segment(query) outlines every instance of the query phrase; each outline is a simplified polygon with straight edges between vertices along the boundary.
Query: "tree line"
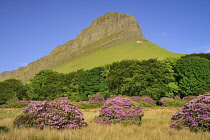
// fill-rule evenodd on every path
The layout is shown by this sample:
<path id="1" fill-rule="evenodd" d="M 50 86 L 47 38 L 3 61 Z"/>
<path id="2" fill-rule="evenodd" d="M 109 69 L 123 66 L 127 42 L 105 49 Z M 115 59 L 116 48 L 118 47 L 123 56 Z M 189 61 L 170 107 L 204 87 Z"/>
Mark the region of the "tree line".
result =
<path id="1" fill-rule="evenodd" d="M 0 104 L 10 103 L 14 100 L 52 100 L 59 97 L 67 97 L 73 101 L 83 101 L 88 100 L 90 96 L 98 92 L 100 92 L 106 99 L 111 95 L 143 96 L 148 96 L 152 98 L 156 101 L 163 97 L 171 97 L 178 96 L 182 98 L 189 95 L 196 95 L 203 94 L 208 91 L 210 91 L 210 53 L 201 53 L 199 54 L 191 54 L 178 58 L 167 58 L 160 61 L 156 59 L 142 60 L 123 60 L 119 62 L 114 62 L 111 64 L 87 70 L 83 70 L 83 69 L 66 74 L 57 72 L 50 70 L 43 70 L 38 73 L 27 83 L 23 84 L 20 80 L 10 79 L 0 82 Z"/>

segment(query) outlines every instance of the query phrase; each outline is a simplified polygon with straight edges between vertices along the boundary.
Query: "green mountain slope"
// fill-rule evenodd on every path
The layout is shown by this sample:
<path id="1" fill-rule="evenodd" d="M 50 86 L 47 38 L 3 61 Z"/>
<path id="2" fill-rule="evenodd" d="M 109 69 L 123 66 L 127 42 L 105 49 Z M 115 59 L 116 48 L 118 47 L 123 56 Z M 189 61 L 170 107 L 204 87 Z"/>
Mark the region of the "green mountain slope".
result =
<path id="1" fill-rule="evenodd" d="M 95 67 L 100 66 L 125 59 L 144 59 L 155 58 L 162 59 L 166 57 L 176 57 L 182 55 L 170 52 L 146 40 L 142 33 L 140 26 L 134 17 L 130 15 L 121 13 L 112 12 L 104 15 L 94 20 L 88 28 L 83 29 L 81 33 L 73 40 L 71 40 L 61 45 L 56 47 L 50 54 L 28 64 L 27 66 L 18 68 L 17 70 L 11 71 L 7 71 L 0 73 L 0 81 L 12 78 L 18 79 L 24 82 L 30 81 L 29 79 L 33 78 L 35 74 L 42 70 L 50 69 L 66 73 L 80 69 L 89 69 Z"/>
<path id="2" fill-rule="evenodd" d="M 136 43 L 136 41 L 129 41 L 124 43 L 107 48 L 103 48 L 101 49 L 86 55 L 84 55 L 80 57 L 73 60 L 69 61 L 64 64 L 53 69 L 54 70 L 59 72 L 66 73 L 80 69 L 90 69 L 98 66 L 102 66 L 113 62 L 118 61 L 125 59 L 137 59 L 139 60 L 153 58 L 163 59 L 169 57 L 179 57 L 183 55 L 184 54 L 173 53 L 165 49 L 160 47 L 153 43 L 149 41 L 145 41 L 140 43 Z"/>

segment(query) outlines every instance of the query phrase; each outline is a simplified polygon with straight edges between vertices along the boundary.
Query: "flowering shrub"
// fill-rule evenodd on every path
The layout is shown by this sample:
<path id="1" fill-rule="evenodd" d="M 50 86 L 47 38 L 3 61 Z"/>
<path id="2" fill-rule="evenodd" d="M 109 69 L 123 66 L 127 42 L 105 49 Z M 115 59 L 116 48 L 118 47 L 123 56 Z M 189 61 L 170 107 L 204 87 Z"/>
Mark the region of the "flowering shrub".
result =
<path id="1" fill-rule="evenodd" d="M 159 104 L 162 106 L 168 106 L 179 107 L 183 106 L 186 102 L 187 101 L 182 101 L 178 99 L 178 100 L 172 98 L 164 97 L 160 99 Z"/>
<path id="2" fill-rule="evenodd" d="M 169 100 L 174 100 L 171 98 L 167 97 L 163 97 L 159 100 L 159 104 L 162 106 L 167 106 L 167 104 Z"/>
<path id="3" fill-rule="evenodd" d="M 128 98 L 132 99 L 130 100 L 136 101 L 140 103 L 140 106 L 144 107 L 148 107 L 155 106 L 156 105 L 155 101 L 151 98 L 149 97 L 145 97 L 133 96 Z"/>
<path id="4" fill-rule="evenodd" d="M 153 99 L 149 97 L 142 97 L 142 99 L 141 97 L 142 101 L 147 103 L 151 105 L 156 105 L 155 101 Z"/>
<path id="5" fill-rule="evenodd" d="M 184 128 L 188 128 L 192 131 L 200 131 L 198 130 L 205 131 L 210 131 L 210 93 L 204 95 L 202 95 L 197 98 L 197 99 L 190 101 L 187 103 L 182 107 L 181 107 L 177 113 L 173 114 L 171 119 L 174 121 L 176 121 L 169 125 L 171 128 L 180 129 Z"/>
<path id="6" fill-rule="evenodd" d="M 186 97 L 182 98 L 182 101 L 189 101 L 196 98 L 198 96 L 194 96 L 190 95 L 188 96 L 184 96 Z"/>
<path id="7" fill-rule="evenodd" d="M 117 96 L 118 95 L 110 95 L 110 98 L 113 98 Z"/>
<path id="8" fill-rule="evenodd" d="M 103 95 L 99 94 L 101 93 L 97 93 L 93 95 L 92 95 L 89 100 L 90 102 L 94 102 L 92 101 L 97 102 L 104 101 L 104 99 Z"/>
<path id="9" fill-rule="evenodd" d="M 43 128 L 47 126 L 54 128 L 60 129 L 63 128 L 69 128 L 73 129 L 80 128 L 87 125 L 87 124 L 83 122 L 83 115 L 80 111 L 77 106 L 72 105 L 72 103 L 66 98 L 60 98 L 58 99 L 54 99 L 56 100 L 50 102 L 44 101 L 32 101 L 27 107 L 23 109 L 23 114 L 15 118 L 14 123 L 15 127 L 32 127 Z"/>
<path id="10" fill-rule="evenodd" d="M 139 102 L 140 101 L 142 101 L 142 98 L 139 96 L 133 96 L 129 97 L 131 100 Z"/>
<path id="11" fill-rule="evenodd" d="M 117 96 L 114 98 L 110 98 L 105 102 L 100 111 L 100 112 L 99 116 L 95 118 L 95 120 L 97 123 L 106 124 L 113 124 L 117 123 L 128 124 L 135 124 L 140 125 L 141 118 L 142 118 L 144 114 L 144 110 L 143 109 L 138 103 L 138 102 L 132 100 L 128 97 L 124 96 Z"/>

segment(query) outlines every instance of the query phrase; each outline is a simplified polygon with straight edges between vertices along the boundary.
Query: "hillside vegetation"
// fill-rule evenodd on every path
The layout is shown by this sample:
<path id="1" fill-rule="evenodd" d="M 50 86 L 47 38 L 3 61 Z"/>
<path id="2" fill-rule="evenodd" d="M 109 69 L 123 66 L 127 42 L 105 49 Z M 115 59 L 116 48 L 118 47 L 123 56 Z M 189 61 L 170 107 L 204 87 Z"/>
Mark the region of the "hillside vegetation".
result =
<path id="1" fill-rule="evenodd" d="M 145 140 L 200 140 L 206 140 L 210 137 L 210 133 L 206 132 L 194 133 L 186 129 L 180 131 L 170 128 L 169 126 L 171 115 L 176 112 L 177 108 L 171 107 L 157 107 L 153 108 L 145 108 L 145 114 L 142 120 L 142 124 L 140 126 L 134 125 L 124 125 L 120 124 L 110 125 L 103 125 L 96 123 L 91 122 L 99 113 L 99 108 L 95 109 L 89 109 L 81 110 L 84 114 L 85 121 L 88 123 L 88 127 L 84 127 L 83 129 L 78 130 L 74 130 L 66 129 L 61 131 L 61 130 L 46 128 L 42 130 L 34 128 L 13 128 L 13 120 L 17 115 L 21 114 L 22 109 L 0 109 L 0 116 L 5 116 L 0 118 L 0 126 L 5 126 L 11 130 L 7 133 L 1 133 L 0 140 L 9 140 L 13 139 L 20 140 L 26 139 L 41 140 L 65 139 L 74 140 L 117 140 L 136 140 L 140 139 Z"/>
<path id="2" fill-rule="evenodd" d="M 96 67 L 101 66 L 125 59 L 129 59 L 146 60 L 152 58 L 156 58 L 160 60 L 161 60 L 168 57 L 179 57 L 185 55 L 183 54 L 173 53 L 163 48 L 162 48 L 151 42 L 146 40 L 145 42 L 141 41 L 141 43 L 137 43 L 137 41 L 130 41 L 117 45 L 111 46 L 113 47 L 105 48 L 101 49 L 80 57 L 71 61 L 69 61 L 64 64 L 53 69 L 54 70 L 58 72 L 67 73 L 78 70 L 79 69 L 90 69 Z"/>

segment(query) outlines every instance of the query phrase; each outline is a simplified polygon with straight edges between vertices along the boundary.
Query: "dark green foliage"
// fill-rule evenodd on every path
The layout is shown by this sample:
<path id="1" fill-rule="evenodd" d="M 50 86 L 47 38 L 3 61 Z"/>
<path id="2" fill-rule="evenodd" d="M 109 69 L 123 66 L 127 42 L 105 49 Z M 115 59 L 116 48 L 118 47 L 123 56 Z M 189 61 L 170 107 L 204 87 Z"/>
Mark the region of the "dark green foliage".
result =
<path id="1" fill-rule="evenodd" d="M 90 70 L 83 71 L 78 74 L 79 84 L 79 93 L 81 100 L 83 100 L 84 101 L 89 99 L 88 97 L 98 92 L 100 92 L 104 97 L 108 96 L 107 92 L 108 88 L 106 82 L 106 76 L 104 76 L 104 71 L 105 71 L 103 67 L 97 67 Z"/>
<path id="2" fill-rule="evenodd" d="M 27 92 L 29 96 L 29 99 L 34 100 L 52 100 L 56 98 L 63 97 L 67 97 L 74 101 L 79 101 L 78 92 L 79 85 L 78 84 L 78 78 L 77 73 L 79 72 L 74 72 L 67 74 L 63 74 L 49 70 L 42 70 L 32 79 L 31 79 L 29 84 L 26 84 Z"/>
<path id="3" fill-rule="evenodd" d="M 161 62 L 156 59 L 151 59 L 147 60 L 140 61 L 136 60 L 125 60 L 120 62 L 116 62 L 110 65 L 109 77 L 108 75 L 107 80 L 109 91 L 117 95 L 119 94 L 123 95 L 134 96 L 147 96 L 151 97 L 156 101 L 165 95 L 172 90 L 169 84 L 175 82 L 175 80 L 173 76 L 173 73 Z"/>
<path id="4" fill-rule="evenodd" d="M 16 103 L 6 104 L 0 105 L 0 108 L 22 108 L 27 106 L 28 104 L 27 103 L 19 102 L 14 102 Z"/>
<path id="5" fill-rule="evenodd" d="M 63 81 L 64 75 L 57 72 L 55 72 L 51 70 L 43 70 L 36 74 L 34 78 L 30 80 L 30 83 L 26 85 L 29 98 L 29 99 L 34 100 L 52 100 L 56 98 L 61 97 L 63 92 L 64 92 L 63 85 Z"/>
<path id="6" fill-rule="evenodd" d="M 24 87 L 24 86 L 20 80 L 13 79 L 10 79 L 6 80 L 2 82 L 0 82 L 0 104 L 4 104 L 8 101 L 11 100 L 9 101 L 18 100 L 16 101 L 26 98 L 26 93 Z"/>
<path id="7" fill-rule="evenodd" d="M 172 98 L 164 97 L 160 99 L 159 104 L 159 105 L 164 106 L 179 107 L 183 106 L 186 102 L 187 104 L 187 101 L 183 101 Z"/>
<path id="8" fill-rule="evenodd" d="M 72 100 L 70 101 L 80 101 L 79 94 L 79 90 L 78 77 L 78 73 L 82 70 L 80 70 L 76 72 L 72 72 L 64 75 L 63 84 L 63 88 L 65 92 L 64 91 L 62 96 L 67 97 L 70 99 Z"/>
<path id="9" fill-rule="evenodd" d="M 5 126 L 0 126 L 0 133 L 2 133 L 9 132 L 9 128 L 8 128 Z"/>
<path id="10" fill-rule="evenodd" d="M 89 70 L 80 70 L 66 74 L 59 73 L 51 70 L 43 70 L 36 74 L 34 78 L 30 80 L 30 82 L 23 85 L 19 80 L 11 79 L 0 82 L 0 104 L 12 104 L 22 99 L 37 100 L 52 100 L 61 97 L 66 97 L 73 101 L 85 101 L 89 100 L 91 96 L 98 92 L 106 99 L 112 94 L 116 95 L 139 96 L 146 96 L 150 97 L 157 102 L 163 97 L 173 98 L 175 96 L 182 98 L 189 95 L 194 95 L 203 94 L 210 91 L 210 61 L 204 58 L 209 58 L 209 54 L 199 53 L 201 54 L 195 54 L 187 55 L 181 58 L 167 58 L 161 61 L 156 59 L 142 60 L 125 60 L 101 67 L 96 67 Z"/>
<path id="11" fill-rule="evenodd" d="M 204 58 L 196 57 L 185 57 L 185 58 L 178 60 L 177 63 L 175 67 L 176 79 L 178 83 L 180 95 L 182 97 L 190 95 L 197 95 L 203 91 L 206 90 L 206 91 L 210 90 L 210 61 Z"/>
<path id="12" fill-rule="evenodd" d="M 192 53 L 194 54 L 190 54 L 183 56 L 182 57 L 182 58 L 186 58 L 194 56 L 196 56 L 208 59 L 209 61 L 210 59 L 210 53 Z"/>

